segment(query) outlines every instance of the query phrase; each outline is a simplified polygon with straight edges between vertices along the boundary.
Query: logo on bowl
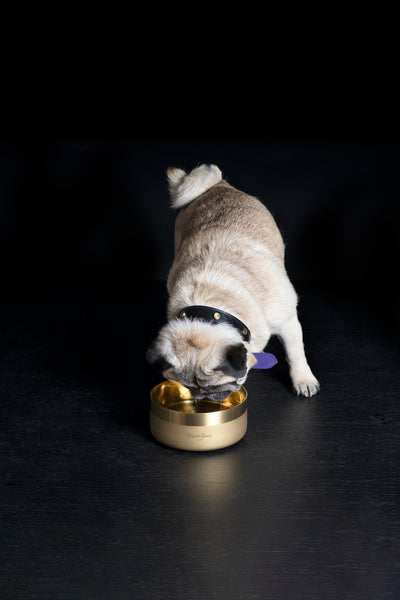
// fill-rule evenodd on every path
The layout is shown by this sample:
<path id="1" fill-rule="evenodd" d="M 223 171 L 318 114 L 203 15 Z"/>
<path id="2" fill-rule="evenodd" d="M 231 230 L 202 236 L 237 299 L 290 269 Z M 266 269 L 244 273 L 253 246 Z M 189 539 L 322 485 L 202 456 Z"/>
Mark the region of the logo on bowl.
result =
<path id="1" fill-rule="evenodd" d="M 193 434 L 189 432 L 187 435 L 187 438 L 191 439 L 202 440 L 206 438 L 211 438 L 212 436 L 210 432 L 210 434 L 206 434 L 203 432 L 200 434 Z"/>

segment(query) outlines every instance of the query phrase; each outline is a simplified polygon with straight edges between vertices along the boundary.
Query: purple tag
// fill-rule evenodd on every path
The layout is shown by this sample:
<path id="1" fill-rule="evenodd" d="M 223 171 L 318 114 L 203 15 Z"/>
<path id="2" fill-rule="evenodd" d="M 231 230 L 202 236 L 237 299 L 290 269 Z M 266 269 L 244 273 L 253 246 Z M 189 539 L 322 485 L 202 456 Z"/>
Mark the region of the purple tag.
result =
<path id="1" fill-rule="evenodd" d="M 253 354 L 257 360 L 257 363 L 251 368 L 254 369 L 268 369 L 272 367 L 278 362 L 276 358 L 273 354 L 261 352 L 262 353 L 253 353 Z"/>

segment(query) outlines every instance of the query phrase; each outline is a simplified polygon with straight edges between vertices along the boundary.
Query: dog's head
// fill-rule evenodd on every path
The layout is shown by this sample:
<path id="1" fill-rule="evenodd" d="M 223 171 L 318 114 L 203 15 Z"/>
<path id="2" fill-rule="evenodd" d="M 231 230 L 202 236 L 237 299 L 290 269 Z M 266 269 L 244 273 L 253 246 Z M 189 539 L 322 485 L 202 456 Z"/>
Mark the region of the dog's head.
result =
<path id="1" fill-rule="evenodd" d="M 223 401 L 230 393 L 239 389 L 245 381 L 249 370 L 257 361 L 243 342 L 240 333 L 233 327 L 225 322 L 216 326 L 196 319 L 175 319 L 165 325 L 147 352 L 147 360 L 161 371 L 165 378 L 177 381 L 190 389 L 193 396 L 198 399 L 207 397 L 217 401 Z"/>

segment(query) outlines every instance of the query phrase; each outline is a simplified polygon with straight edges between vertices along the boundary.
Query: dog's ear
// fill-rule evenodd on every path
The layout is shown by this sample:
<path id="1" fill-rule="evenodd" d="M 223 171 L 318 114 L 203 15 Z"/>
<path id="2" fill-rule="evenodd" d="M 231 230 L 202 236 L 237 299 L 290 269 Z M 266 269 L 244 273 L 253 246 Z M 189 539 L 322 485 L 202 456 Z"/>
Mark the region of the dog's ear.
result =
<path id="1" fill-rule="evenodd" d="M 236 344 L 238 345 L 231 346 L 227 348 L 224 362 L 215 370 L 221 371 L 226 374 L 232 376 L 236 378 L 240 378 L 245 376 L 247 372 L 247 354 L 246 347 L 242 344 Z"/>
<path id="2" fill-rule="evenodd" d="M 146 358 L 149 363 L 162 373 L 164 371 L 172 366 L 160 352 L 155 341 L 150 346 L 146 353 Z"/>

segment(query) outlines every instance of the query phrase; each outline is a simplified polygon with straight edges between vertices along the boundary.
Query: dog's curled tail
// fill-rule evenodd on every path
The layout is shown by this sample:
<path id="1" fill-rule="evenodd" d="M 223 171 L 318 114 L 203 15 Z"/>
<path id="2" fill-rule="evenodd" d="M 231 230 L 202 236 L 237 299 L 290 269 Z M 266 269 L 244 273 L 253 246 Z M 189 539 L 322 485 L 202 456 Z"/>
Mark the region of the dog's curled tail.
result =
<path id="1" fill-rule="evenodd" d="M 217 183 L 222 180 L 222 174 L 220 169 L 216 165 L 212 164 L 208 165 L 202 164 L 187 174 L 184 170 L 172 167 L 167 170 L 167 174 L 172 208 L 180 208 L 188 204 L 204 192 Z"/>

